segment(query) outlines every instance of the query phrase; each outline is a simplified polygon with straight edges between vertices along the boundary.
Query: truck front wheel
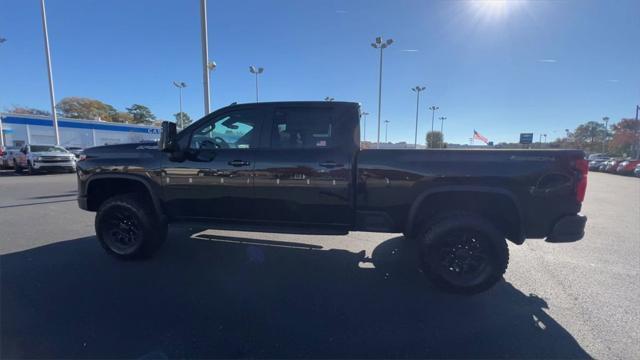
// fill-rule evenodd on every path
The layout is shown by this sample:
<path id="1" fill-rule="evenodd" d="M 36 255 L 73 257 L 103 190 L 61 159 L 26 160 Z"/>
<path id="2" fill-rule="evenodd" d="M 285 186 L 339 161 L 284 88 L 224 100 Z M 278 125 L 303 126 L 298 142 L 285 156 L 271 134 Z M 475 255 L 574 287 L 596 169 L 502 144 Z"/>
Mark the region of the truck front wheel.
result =
<path id="1" fill-rule="evenodd" d="M 107 253 L 121 259 L 138 259 L 151 257 L 163 244 L 167 235 L 167 224 L 158 217 L 144 197 L 134 194 L 116 195 L 108 199 L 100 206 L 96 214 L 95 223 L 96 234 L 100 243 Z"/>
<path id="2" fill-rule="evenodd" d="M 489 289 L 501 279 L 507 269 L 509 257 L 508 248 L 504 235 L 493 224 L 482 217 L 470 214 L 456 214 L 442 219 L 421 234 L 421 264 L 423 272 L 439 287 L 452 292 L 468 294 L 475 294 Z"/>

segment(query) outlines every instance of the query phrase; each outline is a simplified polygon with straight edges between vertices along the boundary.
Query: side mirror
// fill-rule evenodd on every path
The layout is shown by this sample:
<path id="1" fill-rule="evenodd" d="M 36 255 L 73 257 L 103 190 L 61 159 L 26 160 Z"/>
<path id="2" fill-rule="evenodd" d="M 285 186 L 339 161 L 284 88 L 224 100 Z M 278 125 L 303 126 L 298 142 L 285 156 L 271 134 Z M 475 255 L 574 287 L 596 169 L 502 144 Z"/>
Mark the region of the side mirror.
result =
<path id="1" fill-rule="evenodd" d="M 176 150 L 176 146 L 175 142 L 177 134 L 176 124 L 172 122 L 164 121 L 161 126 L 161 131 L 159 143 L 158 145 L 160 150 L 164 152 L 172 152 Z"/>

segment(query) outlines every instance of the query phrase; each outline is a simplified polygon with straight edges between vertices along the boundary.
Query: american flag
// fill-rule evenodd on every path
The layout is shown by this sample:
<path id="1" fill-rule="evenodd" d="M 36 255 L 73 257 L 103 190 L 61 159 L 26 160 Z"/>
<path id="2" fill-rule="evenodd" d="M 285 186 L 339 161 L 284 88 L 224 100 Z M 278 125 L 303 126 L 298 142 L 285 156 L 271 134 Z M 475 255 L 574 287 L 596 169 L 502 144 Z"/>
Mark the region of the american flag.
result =
<path id="1" fill-rule="evenodd" d="M 489 142 L 487 138 L 483 136 L 474 129 L 474 132 L 473 139 L 477 139 L 485 143 L 486 145 Z"/>

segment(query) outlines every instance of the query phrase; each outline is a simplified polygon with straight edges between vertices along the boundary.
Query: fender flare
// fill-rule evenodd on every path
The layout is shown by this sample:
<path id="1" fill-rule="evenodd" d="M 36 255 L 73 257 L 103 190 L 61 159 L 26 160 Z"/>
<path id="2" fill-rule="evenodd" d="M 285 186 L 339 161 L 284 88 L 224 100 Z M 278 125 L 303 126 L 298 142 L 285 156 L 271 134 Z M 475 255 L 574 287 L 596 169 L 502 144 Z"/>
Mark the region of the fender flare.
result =
<path id="1" fill-rule="evenodd" d="M 152 185 L 149 180 L 141 176 L 132 174 L 121 174 L 105 173 L 101 174 L 100 173 L 91 175 L 87 180 L 85 187 L 85 194 L 87 197 L 91 184 L 94 180 L 111 179 L 122 179 L 134 181 L 143 184 L 147 190 L 152 201 L 154 210 L 159 217 L 163 218 L 165 217 L 161 202 L 157 193 Z"/>
<path id="2" fill-rule="evenodd" d="M 464 185 L 451 185 L 449 186 L 440 186 L 429 189 L 421 193 L 413 202 L 410 208 L 405 226 L 405 231 L 410 232 L 413 227 L 414 226 L 418 216 L 418 210 L 426 198 L 432 195 L 443 193 L 452 192 L 460 193 L 463 192 L 475 192 L 488 194 L 505 196 L 512 202 L 516 209 L 519 222 L 519 232 L 516 239 L 512 239 L 519 244 L 523 242 L 525 238 L 524 225 L 524 218 L 522 208 L 518 199 L 513 192 L 502 188 L 488 186 Z"/>

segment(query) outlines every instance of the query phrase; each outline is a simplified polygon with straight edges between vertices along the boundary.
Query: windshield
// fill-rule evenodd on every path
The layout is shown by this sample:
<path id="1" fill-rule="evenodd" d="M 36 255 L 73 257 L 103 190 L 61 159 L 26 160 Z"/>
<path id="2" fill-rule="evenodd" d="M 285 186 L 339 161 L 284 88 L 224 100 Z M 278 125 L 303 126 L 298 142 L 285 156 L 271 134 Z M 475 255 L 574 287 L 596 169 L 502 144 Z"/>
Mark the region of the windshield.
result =
<path id="1" fill-rule="evenodd" d="M 68 151 L 62 147 L 49 145 L 30 145 L 30 151 L 33 152 L 53 152 L 68 153 Z"/>

